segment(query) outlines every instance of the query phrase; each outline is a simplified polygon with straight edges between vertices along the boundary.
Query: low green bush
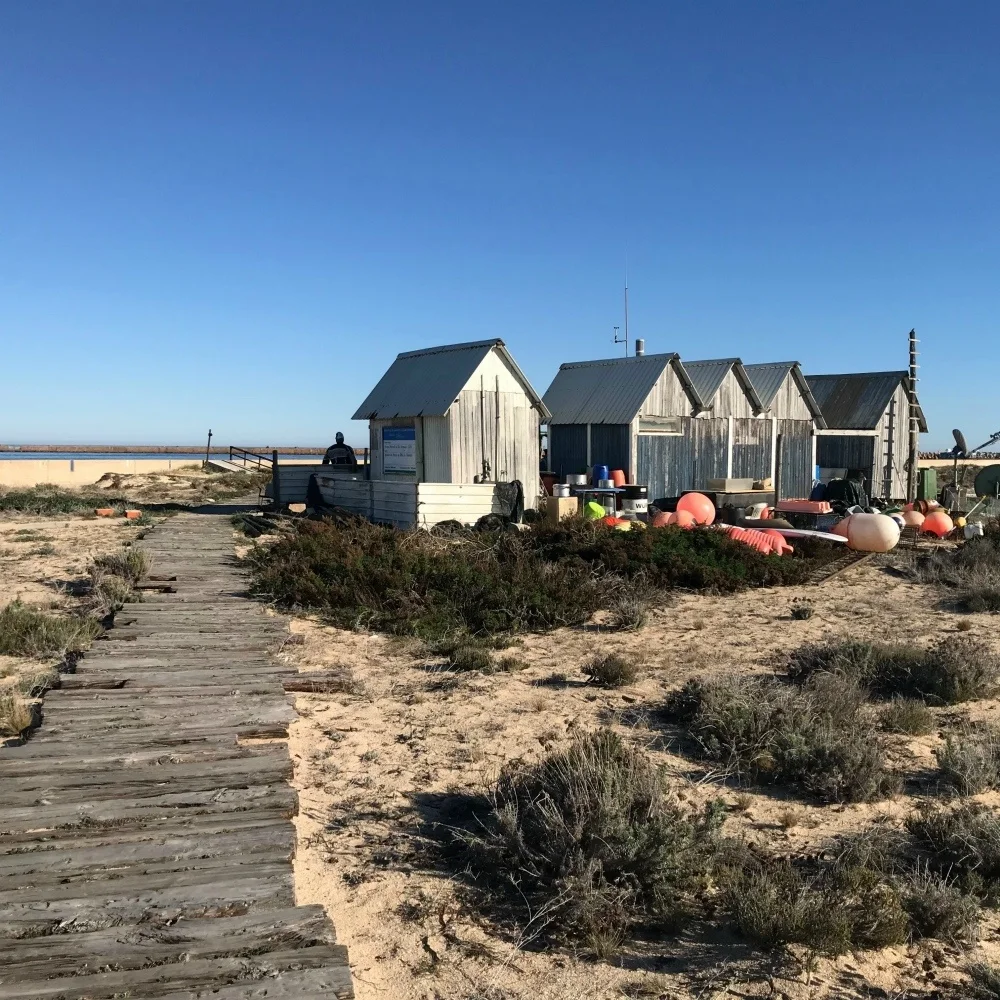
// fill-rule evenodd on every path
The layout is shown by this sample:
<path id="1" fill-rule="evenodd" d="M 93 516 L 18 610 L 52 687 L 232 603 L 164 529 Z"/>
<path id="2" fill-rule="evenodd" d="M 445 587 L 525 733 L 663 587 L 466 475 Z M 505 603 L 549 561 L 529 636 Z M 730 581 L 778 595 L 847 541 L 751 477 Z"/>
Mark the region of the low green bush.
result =
<path id="1" fill-rule="evenodd" d="M 692 680 L 667 700 L 666 715 L 684 726 L 696 755 L 719 763 L 727 773 L 742 781 L 796 786 L 824 802 L 872 801 L 892 795 L 900 786 L 900 777 L 889 768 L 884 744 L 864 710 L 863 692 L 847 678 L 822 673 L 800 688 L 784 684 L 774 678 L 731 675 L 708 681 Z"/>
<path id="2" fill-rule="evenodd" d="M 933 938 L 953 944 L 971 944 L 978 939 L 981 910 L 978 900 L 966 893 L 948 877 L 919 867 L 901 880 L 901 900 L 910 922 L 910 936 L 914 938 Z"/>
<path id="3" fill-rule="evenodd" d="M 92 576 L 95 572 L 112 575 L 127 581 L 133 585 L 139 582 L 149 572 L 150 560 L 148 554 L 143 550 L 132 547 L 124 547 L 117 552 L 99 555 L 94 558 L 92 566 Z"/>
<path id="4" fill-rule="evenodd" d="M 550 755 L 534 765 L 508 764 L 492 790 L 489 810 L 475 816 L 459 835 L 463 864 L 470 865 L 480 888 L 508 902 L 525 924 L 544 912 L 548 930 L 558 938 L 586 944 L 598 952 L 636 925 L 673 930 L 686 923 L 708 881 L 721 812 L 711 808 L 697 816 L 671 799 L 659 769 L 644 755 L 607 730 L 579 736 L 567 750 Z"/>
<path id="5" fill-rule="evenodd" d="M 895 697 L 880 710 L 879 721 L 884 730 L 891 733 L 916 736 L 929 734 L 935 729 L 935 718 L 933 713 L 922 700 L 902 697 Z"/>
<path id="6" fill-rule="evenodd" d="M 42 516 L 82 513 L 93 514 L 96 508 L 109 507 L 123 511 L 127 503 L 124 497 L 96 490 L 90 491 L 79 491 L 63 489 L 54 486 L 40 485 L 34 487 L 19 489 L 0 490 L 0 511 L 18 512 Z"/>
<path id="7" fill-rule="evenodd" d="M 909 818 L 906 825 L 915 845 L 926 856 L 928 869 L 954 881 L 963 891 L 981 896 L 996 904 L 1000 898 L 1000 817 L 994 809 L 981 803 L 966 802 L 954 807 L 926 806 Z"/>
<path id="8" fill-rule="evenodd" d="M 956 1000 L 996 1000 L 1000 1000 L 1000 969 L 987 963 L 971 963 L 965 970 L 969 978 L 969 982 L 954 994 Z"/>
<path id="9" fill-rule="evenodd" d="M 633 684 L 638 678 L 640 673 L 638 665 L 632 658 L 616 653 L 597 654 L 584 664 L 582 670 L 594 683 L 610 688 L 624 687 Z"/>
<path id="10" fill-rule="evenodd" d="M 995 726 L 987 724 L 973 725 L 966 723 L 955 731 L 948 734 L 943 745 L 934 749 L 942 782 L 962 795 L 972 795 L 1000 786 L 1000 731 Z"/>
<path id="11" fill-rule="evenodd" d="M 790 654 L 786 667 L 789 678 L 802 682 L 819 673 L 839 673 L 857 682 L 875 697 L 890 698 L 897 696 L 920 699 L 930 704 L 947 705 L 984 697 L 994 690 L 1000 677 L 1000 659 L 989 645 L 969 635 L 947 636 L 928 650 L 908 645 L 879 643 L 860 640 L 839 640 L 804 646 Z"/>
<path id="12" fill-rule="evenodd" d="M 31 657 L 59 656 L 85 650 L 101 630 L 100 624 L 91 617 L 59 616 L 26 606 L 19 601 L 15 601 L 0 609 L 0 655 Z"/>

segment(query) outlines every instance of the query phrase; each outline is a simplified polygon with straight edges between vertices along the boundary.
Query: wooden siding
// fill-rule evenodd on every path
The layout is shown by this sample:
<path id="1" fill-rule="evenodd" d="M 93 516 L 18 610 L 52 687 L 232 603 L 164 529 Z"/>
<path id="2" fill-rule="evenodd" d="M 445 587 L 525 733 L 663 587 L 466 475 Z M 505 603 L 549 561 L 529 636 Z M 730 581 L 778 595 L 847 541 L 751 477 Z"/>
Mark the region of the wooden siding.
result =
<path id="1" fill-rule="evenodd" d="M 334 467 L 313 463 L 309 464 L 279 463 L 278 470 L 281 503 L 295 503 L 306 502 L 309 481 L 312 475 L 319 472 L 347 480 L 365 480 L 365 471 L 351 472 L 343 468 L 333 472 Z"/>
<path id="2" fill-rule="evenodd" d="M 328 473 L 317 473 L 316 481 L 324 503 L 367 518 L 376 523 L 390 524 L 403 529 L 415 526 L 428 527 L 446 520 L 456 520 L 471 525 L 487 513 L 503 513 L 503 506 L 497 497 L 495 484 L 402 483 L 397 481 L 370 481 L 352 480 Z"/>
<path id="3" fill-rule="evenodd" d="M 668 364 L 640 408 L 640 416 L 689 416 L 693 408 L 690 398 L 685 391 L 673 365 Z"/>
<path id="4" fill-rule="evenodd" d="M 549 425 L 549 465 L 553 473 L 558 476 L 560 482 L 565 481 L 565 475 L 579 473 L 587 469 L 587 425 L 567 424 L 567 425 Z"/>
<path id="5" fill-rule="evenodd" d="M 777 432 L 781 437 L 781 499 L 809 498 L 814 478 L 812 420 L 781 419 L 777 423 Z"/>
<path id="6" fill-rule="evenodd" d="M 817 464 L 822 468 L 847 469 L 861 469 L 867 478 L 866 489 L 870 489 L 872 477 L 875 473 L 874 469 L 877 438 L 872 436 L 834 435 L 820 435 L 817 442 Z"/>
<path id="7" fill-rule="evenodd" d="M 769 414 L 779 419 L 813 422 L 813 417 L 799 387 L 791 373 L 789 371 L 769 408 Z"/>
<path id="8" fill-rule="evenodd" d="M 473 483 L 474 478 L 482 475 L 484 451 L 494 480 L 501 481 L 521 480 L 524 489 L 526 507 L 537 508 L 539 488 L 539 414 L 525 394 L 474 389 L 462 391 L 449 412 L 451 451 L 451 483 Z M 496 416 L 499 399 L 499 422 Z"/>
<path id="9" fill-rule="evenodd" d="M 629 472 L 633 468 L 630 458 L 630 424 L 592 424 L 591 429 L 591 465 L 607 465 L 609 470 L 620 469 L 625 472 L 627 481 L 629 481 Z"/>
<path id="10" fill-rule="evenodd" d="M 729 419 L 703 418 L 684 418 L 682 435 L 652 434 L 637 434 L 637 481 L 648 486 L 650 499 L 676 496 L 685 490 L 703 488 L 708 478 L 725 478 L 728 464 L 729 432 Z"/>
<path id="11" fill-rule="evenodd" d="M 750 418 L 754 416 L 753 406 L 744 389 L 732 369 L 729 370 L 713 400 L 704 400 L 705 404 L 712 407 L 711 416 L 715 418 L 729 417 L 744 418 Z"/>
<path id="12" fill-rule="evenodd" d="M 772 423 L 769 419 L 753 418 L 734 418 L 733 423 L 733 453 L 732 476 L 736 478 L 750 478 L 758 480 L 771 475 L 772 449 Z"/>

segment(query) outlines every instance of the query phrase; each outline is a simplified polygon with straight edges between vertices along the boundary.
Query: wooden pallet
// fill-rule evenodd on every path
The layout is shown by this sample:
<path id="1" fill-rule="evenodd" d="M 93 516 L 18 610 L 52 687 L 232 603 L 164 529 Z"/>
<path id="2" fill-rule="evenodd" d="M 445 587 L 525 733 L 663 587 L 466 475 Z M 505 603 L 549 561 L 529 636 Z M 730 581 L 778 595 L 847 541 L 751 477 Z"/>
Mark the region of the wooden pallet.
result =
<path id="1" fill-rule="evenodd" d="M 295 714 L 282 685 L 296 674 L 272 658 L 288 627 L 242 596 L 245 587 L 235 563 L 228 516 L 190 513 L 179 515 L 151 531 L 141 544 L 153 558 L 153 576 L 169 579 L 170 592 L 150 591 L 119 615 L 119 623 L 45 699 L 42 725 L 26 743 L 0 752 L 0 1000 L 101 1000 L 105 998 L 352 998 L 353 992 L 347 956 L 321 906 L 295 906 L 292 864 L 297 796 L 288 783 L 292 764 L 285 744 L 245 745 L 240 737 L 285 735 Z"/>

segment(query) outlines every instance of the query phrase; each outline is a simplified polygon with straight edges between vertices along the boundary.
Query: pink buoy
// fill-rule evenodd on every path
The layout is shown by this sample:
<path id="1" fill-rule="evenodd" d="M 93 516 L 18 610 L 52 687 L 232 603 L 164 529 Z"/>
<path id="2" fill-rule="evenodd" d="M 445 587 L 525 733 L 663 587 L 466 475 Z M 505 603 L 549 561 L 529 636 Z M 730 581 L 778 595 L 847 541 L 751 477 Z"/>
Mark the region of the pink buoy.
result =
<path id="1" fill-rule="evenodd" d="M 919 529 L 923 524 L 925 517 L 923 514 L 912 508 L 903 512 L 903 519 L 907 527 L 914 527 Z"/>
<path id="2" fill-rule="evenodd" d="M 830 533 L 847 539 L 849 530 L 849 524 L 851 519 L 851 515 L 848 515 L 839 521 L 830 529 Z"/>
<path id="3" fill-rule="evenodd" d="M 890 551 L 898 544 L 900 533 L 899 525 L 891 517 L 881 514 L 870 514 L 860 513 L 852 516 L 848 528 L 848 546 L 855 551 L 882 553 Z"/>
<path id="4" fill-rule="evenodd" d="M 691 514 L 698 525 L 710 525 L 715 521 L 716 509 L 714 504 L 706 495 L 699 493 L 689 493 L 681 497 L 677 505 L 677 513 L 686 512 Z"/>
<path id="5" fill-rule="evenodd" d="M 668 526 L 673 522 L 673 514 L 665 512 L 658 512 L 653 518 L 650 525 L 655 528 L 660 528 Z"/>
<path id="6" fill-rule="evenodd" d="M 698 523 L 694 515 L 690 511 L 684 510 L 679 508 L 673 516 L 671 523 L 685 529 L 693 529 Z"/>

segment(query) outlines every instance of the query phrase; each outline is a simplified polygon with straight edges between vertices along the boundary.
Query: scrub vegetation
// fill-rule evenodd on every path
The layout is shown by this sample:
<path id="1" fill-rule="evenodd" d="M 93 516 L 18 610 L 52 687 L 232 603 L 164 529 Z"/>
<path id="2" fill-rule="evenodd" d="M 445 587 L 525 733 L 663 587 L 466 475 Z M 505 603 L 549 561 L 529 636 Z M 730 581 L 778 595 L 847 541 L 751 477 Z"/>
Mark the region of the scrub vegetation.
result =
<path id="1" fill-rule="evenodd" d="M 460 635 L 483 639 L 582 624 L 598 609 L 611 610 L 610 628 L 634 629 L 645 621 L 648 599 L 643 595 L 678 588 L 727 593 L 754 587 L 801 583 L 829 556 L 810 553 L 794 558 L 765 557 L 719 533 L 668 528 L 618 533 L 579 519 L 556 526 L 540 523 L 523 532 L 451 532 L 446 538 L 423 532 L 403 532 L 347 516 L 323 521 L 303 521 L 269 547 L 257 547 L 248 556 L 255 592 L 287 608 L 313 608 L 338 627 L 362 628 L 435 640 Z"/>

